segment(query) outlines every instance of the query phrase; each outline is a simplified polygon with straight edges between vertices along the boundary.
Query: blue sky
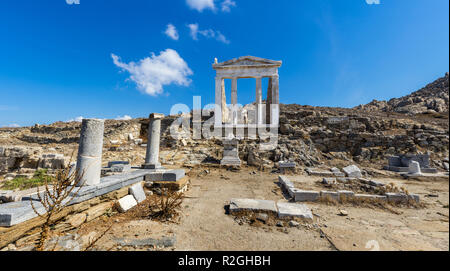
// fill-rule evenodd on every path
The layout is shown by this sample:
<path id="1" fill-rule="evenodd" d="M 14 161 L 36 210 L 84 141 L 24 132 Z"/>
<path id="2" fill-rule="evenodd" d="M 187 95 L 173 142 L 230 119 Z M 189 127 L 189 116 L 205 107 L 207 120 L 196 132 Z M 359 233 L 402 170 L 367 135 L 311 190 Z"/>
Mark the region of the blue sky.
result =
<path id="1" fill-rule="evenodd" d="M 184 103 L 192 107 L 192 95 L 201 95 L 203 105 L 214 102 L 214 71 L 211 66 L 216 56 L 220 62 L 241 56 L 248 55 L 284 61 L 280 71 L 280 102 L 307 105 L 351 107 L 377 99 L 388 99 L 405 95 L 420 88 L 445 74 L 449 66 L 449 0 L 380 0 L 379 4 L 368 5 L 365 0 L 180 0 L 157 1 L 145 0 L 66 0 L 74 3 L 70 5 L 64 0 L 4 0 L 0 6 L 0 126 L 18 125 L 24 126 L 70 120 L 79 117 L 115 118 L 120 116 L 145 117 L 152 112 L 168 113 L 173 104 Z M 254 79 L 238 80 L 238 102 L 242 104 L 254 102 Z"/>

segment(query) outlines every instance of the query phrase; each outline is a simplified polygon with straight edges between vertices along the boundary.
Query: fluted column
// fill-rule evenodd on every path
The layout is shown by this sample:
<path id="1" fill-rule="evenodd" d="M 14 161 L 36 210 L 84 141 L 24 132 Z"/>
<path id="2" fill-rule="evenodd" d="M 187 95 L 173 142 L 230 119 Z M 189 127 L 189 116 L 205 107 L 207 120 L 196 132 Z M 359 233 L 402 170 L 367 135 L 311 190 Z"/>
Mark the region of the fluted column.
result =
<path id="1" fill-rule="evenodd" d="M 222 93 L 222 83 L 223 79 L 220 77 L 216 77 L 215 80 L 215 125 L 219 125 L 219 127 L 222 123 L 222 102 L 223 98 Z"/>
<path id="2" fill-rule="evenodd" d="M 237 102 L 237 78 L 232 78 L 231 96 L 232 112 L 232 124 L 235 125 L 237 124 Z"/>
<path id="3" fill-rule="evenodd" d="M 256 110 L 256 123 L 258 124 L 262 124 L 263 118 L 262 106 L 262 77 L 256 77 L 256 91 L 255 95 L 256 99 L 255 98 Z"/>

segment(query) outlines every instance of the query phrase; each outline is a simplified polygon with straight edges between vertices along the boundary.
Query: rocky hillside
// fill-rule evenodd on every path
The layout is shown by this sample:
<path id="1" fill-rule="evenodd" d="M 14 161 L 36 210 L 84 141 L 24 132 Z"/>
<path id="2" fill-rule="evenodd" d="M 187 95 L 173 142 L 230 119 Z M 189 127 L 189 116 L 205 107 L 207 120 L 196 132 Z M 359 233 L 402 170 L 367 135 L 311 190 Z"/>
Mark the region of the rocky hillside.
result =
<path id="1" fill-rule="evenodd" d="M 388 101 L 379 101 L 375 100 L 365 105 L 360 105 L 355 108 L 356 109 L 372 112 L 374 111 L 391 112 L 403 113 L 415 115 L 416 114 L 434 114 L 439 113 L 448 115 L 449 109 L 449 75 L 447 72 L 444 77 L 440 78 L 421 89 L 401 98 L 394 98 Z"/>
<path id="2" fill-rule="evenodd" d="M 261 149 L 259 140 L 240 140 L 239 155 L 245 165 L 270 169 L 278 167 L 278 162 L 288 160 L 295 161 L 300 167 L 313 167 L 323 165 L 346 165 L 353 163 L 381 169 L 390 155 L 412 153 L 431 153 L 432 166 L 443 169 L 443 159 L 448 159 L 449 143 L 448 100 L 448 75 L 407 96 L 385 102 L 375 102 L 351 109 L 280 104 L 280 124 L 278 140 L 276 148 L 269 150 Z M 69 162 L 72 155 L 77 151 L 81 123 L 75 122 L 68 123 L 58 122 L 50 125 L 36 125 L 31 127 L 11 128 L 0 128 L 0 175 L 13 172 L 28 173 L 26 168 L 33 169 L 44 166 L 56 169 Z M 195 167 L 210 163 L 217 164 L 222 157 L 223 149 L 221 139 L 177 139 L 170 136 L 169 127 L 177 116 L 167 116 L 162 120 L 161 150 L 160 156 L 162 164 Z M 143 118 L 130 120 L 106 120 L 103 156 L 104 165 L 113 160 L 127 160 L 133 165 L 143 164 L 146 149 L 145 145 L 148 120 Z"/>

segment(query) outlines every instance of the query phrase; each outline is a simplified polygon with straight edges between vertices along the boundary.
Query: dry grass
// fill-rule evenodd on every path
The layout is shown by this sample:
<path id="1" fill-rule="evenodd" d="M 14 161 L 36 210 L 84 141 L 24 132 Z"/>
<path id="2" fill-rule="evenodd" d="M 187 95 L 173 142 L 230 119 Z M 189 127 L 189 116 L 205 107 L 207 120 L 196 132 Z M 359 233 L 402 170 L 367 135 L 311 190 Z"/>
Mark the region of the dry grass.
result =
<path id="1" fill-rule="evenodd" d="M 82 186 L 78 187 L 72 184 L 78 183 L 81 179 L 83 174 L 79 174 L 76 172 L 70 172 L 70 165 L 65 168 L 58 171 L 54 177 L 48 178 L 44 178 L 44 191 L 39 191 L 39 186 L 37 189 L 37 194 L 39 202 L 45 208 L 45 213 L 42 214 L 35 209 L 35 204 L 31 198 L 30 201 L 34 212 L 45 221 L 41 227 L 40 236 L 35 248 L 38 252 L 44 250 L 45 244 L 49 236 L 50 230 L 55 222 L 54 218 L 66 205 L 71 200 L 77 195 Z M 71 157 L 70 161 L 72 161 Z"/>
<path id="2" fill-rule="evenodd" d="M 393 202 L 389 202 L 385 199 L 374 198 L 370 198 L 350 197 L 341 195 L 338 201 L 330 196 L 320 197 L 318 202 L 333 206 L 340 205 L 350 205 L 354 207 L 373 208 L 377 208 L 388 211 L 395 214 L 401 214 L 401 212 L 393 208 L 405 207 L 410 208 L 415 208 L 417 209 L 426 207 L 424 203 L 418 203 L 412 199 L 409 199 L 405 202 L 399 202 L 397 203 Z"/>
<path id="3" fill-rule="evenodd" d="M 150 199 L 149 210 L 148 208 L 150 218 L 158 220 L 164 222 L 169 221 L 175 218 L 179 215 L 179 209 L 184 197 L 184 194 L 179 192 L 168 191 L 163 193 L 160 197 L 153 197 Z"/>

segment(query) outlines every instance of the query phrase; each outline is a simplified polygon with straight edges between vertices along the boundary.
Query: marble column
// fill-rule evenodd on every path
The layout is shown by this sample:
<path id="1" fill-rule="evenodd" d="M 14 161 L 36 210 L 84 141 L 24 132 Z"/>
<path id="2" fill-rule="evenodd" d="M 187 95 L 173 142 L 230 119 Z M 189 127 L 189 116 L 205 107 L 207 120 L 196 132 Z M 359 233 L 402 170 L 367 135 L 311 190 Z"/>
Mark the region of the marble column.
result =
<path id="1" fill-rule="evenodd" d="M 266 107 L 266 123 L 264 124 L 270 124 L 271 116 L 270 112 L 271 108 L 272 100 L 272 80 L 273 82 L 272 77 L 269 77 L 268 88 L 267 92 Z"/>
<path id="2" fill-rule="evenodd" d="M 237 124 L 238 115 L 237 108 L 237 78 L 232 78 L 231 95 L 232 114 L 232 124 L 235 125 Z"/>
<path id="3" fill-rule="evenodd" d="M 223 98 L 222 89 L 222 85 L 223 79 L 220 77 L 216 77 L 215 80 L 215 124 L 216 126 L 220 126 L 222 123 L 222 106 Z"/>
<path id="4" fill-rule="evenodd" d="M 255 103 L 256 107 L 255 110 L 256 108 L 255 114 L 256 112 L 256 123 L 259 124 L 257 125 L 262 124 L 263 118 L 262 113 L 263 115 L 262 108 L 262 77 L 256 77 L 256 93 L 255 95 L 256 99 Z"/>
<path id="5" fill-rule="evenodd" d="M 161 165 L 159 161 L 160 134 L 161 130 L 161 120 L 164 116 L 163 114 L 153 113 L 149 117 L 148 138 L 145 162 L 142 166 L 142 168 L 149 169 L 154 169 L 161 168 Z"/>
<path id="6" fill-rule="evenodd" d="M 102 160 L 102 154 L 104 130 L 104 120 L 96 119 L 83 119 L 82 121 L 77 160 L 75 186 L 87 186 L 96 185 L 100 183 Z"/>
<path id="7" fill-rule="evenodd" d="M 271 116 L 270 123 L 274 125 L 277 125 L 279 122 L 279 77 L 278 75 L 274 75 L 272 78 L 272 105 L 273 105 L 271 109 Z"/>

